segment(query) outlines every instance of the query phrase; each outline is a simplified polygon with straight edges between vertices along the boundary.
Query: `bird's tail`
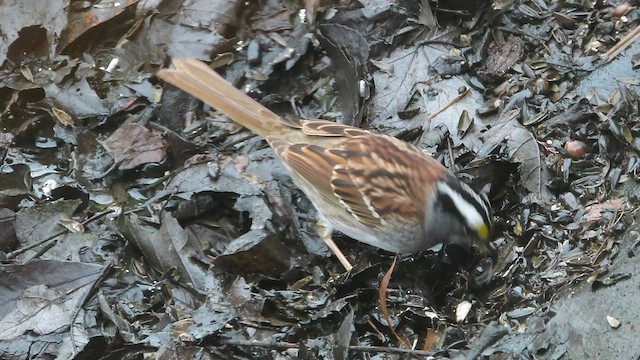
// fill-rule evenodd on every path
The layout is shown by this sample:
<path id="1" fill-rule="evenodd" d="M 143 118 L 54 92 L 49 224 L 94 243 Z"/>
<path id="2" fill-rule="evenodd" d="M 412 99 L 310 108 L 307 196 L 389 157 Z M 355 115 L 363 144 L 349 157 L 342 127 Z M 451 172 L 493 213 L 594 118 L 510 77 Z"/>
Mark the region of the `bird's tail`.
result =
<path id="1" fill-rule="evenodd" d="M 163 69 L 159 71 L 158 76 L 165 81 L 196 97 L 212 106 L 240 124 L 259 135 L 265 137 L 275 129 L 283 125 L 283 119 L 232 85 L 206 64 L 196 59 L 175 59 L 174 63 L 175 69 Z"/>

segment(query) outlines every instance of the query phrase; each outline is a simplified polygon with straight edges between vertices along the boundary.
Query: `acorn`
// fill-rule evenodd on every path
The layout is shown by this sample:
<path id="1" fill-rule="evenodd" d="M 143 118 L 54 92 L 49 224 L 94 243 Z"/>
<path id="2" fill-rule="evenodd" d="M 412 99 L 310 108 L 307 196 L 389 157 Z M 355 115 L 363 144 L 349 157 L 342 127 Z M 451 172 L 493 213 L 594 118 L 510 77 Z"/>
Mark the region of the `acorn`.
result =
<path id="1" fill-rule="evenodd" d="M 631 10 L 631 6 L 627 3 L 622 3 L 624 4 L 619 5 L 612 11 L 611 16 L 613 18 L 620 18 L 625 15 Z"/>
<path id="2" fill-rule="evenodd" d="M 589 151 L 588 146 L 584 142 L 577 140 L 570 140 L 565 143 L 564 148 L 567 153 L 571 158 L 576 159 L 580 159 L 584 157 Z"/>

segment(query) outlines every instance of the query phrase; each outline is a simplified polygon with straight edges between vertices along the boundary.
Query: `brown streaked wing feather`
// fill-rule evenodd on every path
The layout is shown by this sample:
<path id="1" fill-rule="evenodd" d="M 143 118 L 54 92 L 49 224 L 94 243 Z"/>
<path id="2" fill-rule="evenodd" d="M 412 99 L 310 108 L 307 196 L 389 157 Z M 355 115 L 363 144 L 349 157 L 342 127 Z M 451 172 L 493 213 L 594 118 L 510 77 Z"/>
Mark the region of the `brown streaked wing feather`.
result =
<path id="1" fill-rule="evenodd" d="M 271 146 L 287 165 L 295 172 L 294 176 L 308 184 L 311 189 L 302 189 L 308 191 L 314 191 L 327 201 L 335 206 L 334 211 L 344 208 L 345 216 L 351 215 L 361 223 L 368 226 L 375 227 L 381 225 L 381 221 L 364 200 L 362 194 L 351 178 L 346 169 L 347 159 L 335 154 L 341 151 L 334 149 L 326 149 L 321 146 L 304 143 L 293 144 L 281 138 L 273 136 L 267 138 Z M 346 126 L 339 126 L 348 130 Z"/>
<path id="2" fill-rule="evenodd" d="M 352 138 L 346 143 L 340 156 L 348 160 L 346 169 L 354 184 L 362 195 L 369 208 L 384 220 L 406 223 L 408 219 L 416 219 L 416 212 L 419 220 L 424 219 L 424 200 L 428 192 L 434 190 L 430 187 L 425 185 L 432 181 L 446 177 L 447 170 L 437 161 L 413 147 L 401 141 L 391 137 L 381 135 Z"/>
<path id="3" fill-rule="evenodd" d="M 336 137 L 353 137 L 367 134 L 371 134 L 368 131 L 361 129 L 324 120 L 309 120 L 301 122 L 302 127 L 301 129 L 304 134 L 311 136 Z"/>
<path id="4" fill-rule="evenodd" d="M 333 172 L 333 168 L 336 164 L 334 159 L 326 155 L 323 147 L 306 143 L 299 143 L 293 144 L 283 139 L 276 137 L 267 137 L 268 142 L 284 162 L 295 172 L 294 177 L 298 177 L 313 188 L 301 190 L 313 190 L 329 202 L 339 206 L 339 199 L 333 193 L 330 183 L 331 176 Z"/>
<path id="5" fill-rule="evenodd" d="M 331 185 L 333 190 L 333 194 L 339 198 L 351 215 L 352 215 L 361 223 L 370 227 L 378 227 L 382 225 L 382 221 L 376 212 L 372 210 L 368 203 L 364 199 L 363 195 L 358 187 L 353 181 L 347 169 L 343 166 L 334 167 L 334 172 L 331 181 Z"/>

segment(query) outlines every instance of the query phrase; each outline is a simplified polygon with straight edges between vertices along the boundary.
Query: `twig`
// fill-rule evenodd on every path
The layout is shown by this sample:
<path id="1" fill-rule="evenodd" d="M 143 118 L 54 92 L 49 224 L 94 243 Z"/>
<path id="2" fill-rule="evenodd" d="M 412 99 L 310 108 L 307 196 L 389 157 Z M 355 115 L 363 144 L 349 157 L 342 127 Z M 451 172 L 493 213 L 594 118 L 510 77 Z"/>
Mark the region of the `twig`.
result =
<path id="1" fill-rule="evenodd" d="M 621 52 L 631 45 L 634 42 L 640 38 L 640 24 L 628 34 L 609 50 L 600 57 L 608 62 L 614 58 Z"/>
<path id="2" fill-rule="evenodd" d="M 431 120 L 435 117 L 460 100 L 472 92 L 469 88 L 462 93 L 460 94 L 455 98 L 450 101 L 441 108 L 437 110 L 433 113 L 428 116 L 426 119 Z"/>
<path id="3" fill-rule="evenodd" d="M 281 342 L 251 341 L 249 340 L 236 340 L 224 339 L 217 342 L 219 344 L 236 346 L 259 347 L 277 350 L 298 349 L 301 347 L 297 343 Z M 435 353 L 431 351 L 416 350 L 397 348 L 377 346 L 350 346 L 347 348 L 351 351 L 359 352 L 378 353 L 403 354 L 408 354 L 422 356 L 431 356 Z"/>
<path id="4" fill-rule="evenodd" d="M 32 244 L 16 250 L 7 254 L 6 257 L 8 259 L 12 259 L 21 254 L 36 247 L 40 246 L 50 241 L 55 241 L 56 237 L 66 234 L 69 230 L 65 228 L 64 229 L 53 234 L 37 242 Z M 113 212 L 113 210 L 109 209 L 98 213 L 80 223 L 83 225 L 85 225 L 90 222 L 109 213 Z"/>

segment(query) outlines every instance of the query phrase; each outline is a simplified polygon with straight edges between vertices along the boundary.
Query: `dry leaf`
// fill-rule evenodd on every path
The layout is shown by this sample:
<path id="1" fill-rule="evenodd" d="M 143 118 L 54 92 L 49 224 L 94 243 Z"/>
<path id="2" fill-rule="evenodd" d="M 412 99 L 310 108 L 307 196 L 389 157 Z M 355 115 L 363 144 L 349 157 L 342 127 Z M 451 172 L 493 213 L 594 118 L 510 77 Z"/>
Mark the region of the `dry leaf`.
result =
<path id="1" fill-rule="evenodd" d="M 588 222 L 600 220 L 602 217 L 601 213 L 606 210 L 613 211 L 618 211 L 623 210 L 625 205 L 627 202 L 626 198 L 622 197 L 608 200 L 604 202 L 587 206 L 585 215 L 583 220 Z"/>
<path id="2" fill-rule="evenodd" d="M 411 348 L 411 347 L 408 341 L 400 337 L 395 330 L 392 323 L 388 310 L 386 300 L 386 294 L 389 282 L 392 274 L 395 268 L 397 260 L 397 256 L 396 256 L 388 271 L 387 271 L 380 284 L 379 293 L 380 308 L 390 330 L 396 338 L 398 342 L 402 344 L 407 348 Z"/>
<path id="3" fill-rule="evenodd" d="M 74 124 L 74 119 L 69 114 L 62 110 L 55 107 L 52 107 L 52 111 L 57 120 L 62 124 L 66 126 L 70 126 Z"/>
<path id="4" fill-rule="evenodd" d="M 57 222 L 64 227 L 69 231 L 72 233 L 84 233 L 85 229 L 83 225 L 80 223 L 74 220 L 68 219 L 62 219 Z"/>

